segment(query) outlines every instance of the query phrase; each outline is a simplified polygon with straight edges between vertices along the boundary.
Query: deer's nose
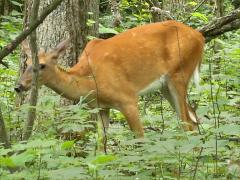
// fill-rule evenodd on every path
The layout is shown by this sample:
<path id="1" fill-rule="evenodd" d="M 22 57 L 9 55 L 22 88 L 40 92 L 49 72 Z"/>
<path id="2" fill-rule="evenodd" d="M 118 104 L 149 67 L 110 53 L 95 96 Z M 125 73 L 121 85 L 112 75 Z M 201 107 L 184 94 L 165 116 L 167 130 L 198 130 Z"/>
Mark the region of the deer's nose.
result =
<path id="1" fill-rule="evenodd" d="M 18 93 L 19 93 L 23 91 L 23 85 L 21 84 L 20 84 L 16 85 L 17 86 L 13 89 Z"/>

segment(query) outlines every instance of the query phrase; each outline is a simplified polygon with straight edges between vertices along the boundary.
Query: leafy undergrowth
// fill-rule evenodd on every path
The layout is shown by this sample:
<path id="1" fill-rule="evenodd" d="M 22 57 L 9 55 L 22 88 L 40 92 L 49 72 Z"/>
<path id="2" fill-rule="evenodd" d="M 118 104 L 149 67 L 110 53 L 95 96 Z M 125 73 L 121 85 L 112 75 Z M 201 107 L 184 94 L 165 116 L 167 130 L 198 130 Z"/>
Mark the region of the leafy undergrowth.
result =
<path id="1" fill-rule="evenodd" d="M 220 126 L 220 128 L 215 128 L 211 125 L 203 130 L 201 135 L 182 131 L 178 127 L 178 123 L 171 122 L 171 127 L 166 129 L 162 132 L 155 128 L 146 129 L 146 137 L 142 140 L 133 139 L 132 134 L 122 123 L 115 123 L 110 126 L 108 137 L 107 154 L 100 153 L 95 151 L 96 144 L 96 140 L 94 131 L 88 132 L 79 140 L 64 140 L 65 137 L 58 137 L 56 131 L 60 127 L 63 131 L 72 132 L 78 131 L 79 122 L 73 121 L 73 124 L 56 122 L 45 117 L 39 125 L 38 130 L 44 129 L 40 126 L 44 126 L 47 130 L 36 132 L 30 141 L 26 143 L 22 142 L 14 144 L 11 149 L 0 149 L 0 170 L 1 176 L 5 179 L 159 179 L 163 178 L 170 179 L 180 178 L 187 179 L 221 179 L 239 177 L 239 168 L 237 160 L 240 158 L 240 145 L 233 139 L 240 136 L 240 125 L 234 124 L 225 124 Z M 68 116 L 65 114 L 64 119 L 70 119 L 76 115 L 83 113 L 78 109 L 78 113 Z M 84 127 L 84 123 L 80 127 Z M 170 123 L 166 123 L 167 127 Z"/>
<path id="2" fill-rule="evenodd" d="M 90 120 L 89 116 L 89 112 L 95 113 L 98 110 L 86 110 L 86 104 L 82 101 L 78 104 L 65 107 L 58 107 L 59 97 L 51 96 L 46 96 L 41 98 L 38 106 L 38 120 L 36 123 L 33 135 L 29 142 L 16 142 L 19 138 L 25 115 L 27 108 L 26 104 L 10 114 L 12 118 L 11 123 L 16 122 L 11 128 L 17 128 L 12 132 L 12 141 L 16 140 L 11 149 L 0 149 L 0 174 L 3 179 L 227 179 L 237 179 L 240 175 L 239 161 L 240 155 L 240 142 L 239 144 L 240 132 L 239 115 L 235 106 L 228 105 L 226 110 L 222 110 L 222 113 L 215 118 L 210 105 L 207 111 L 202 111 L 207 105 L 199 107 L 199 116 L 202 117 L 202 123 L 199 127 L 199 132 L 184 132 L 181 127 L 181 124 L 166 101 L 152 103 L 145 109 L 146 115 L 142 114 L 142 119 L 145 125 L 145 138 L 141 140 L 133 138 L 133 134 L 129 130 L 127 125 L 122 115 L 114 110 L 111 114 L 112 120 L 108 133 L 107 154 L 96 151 L 96 131 L 95 122 Z M 162 107 L 163 108 L 164 116 L 159 115 Z M 144 107 L 144 101 L 141 101 L 141 107 Z M 224 108 L 219 104 L 219 109 Z M 225 101 L 230 102 L 231 98 Z M 201 96 L 205 98 L 205 93 Z M 157 96 L 152 96 L 157 100 Z M 200 101 L 204 103 L 204 98 Z M 219 127 L 214 124 L 217 122 Z"/>

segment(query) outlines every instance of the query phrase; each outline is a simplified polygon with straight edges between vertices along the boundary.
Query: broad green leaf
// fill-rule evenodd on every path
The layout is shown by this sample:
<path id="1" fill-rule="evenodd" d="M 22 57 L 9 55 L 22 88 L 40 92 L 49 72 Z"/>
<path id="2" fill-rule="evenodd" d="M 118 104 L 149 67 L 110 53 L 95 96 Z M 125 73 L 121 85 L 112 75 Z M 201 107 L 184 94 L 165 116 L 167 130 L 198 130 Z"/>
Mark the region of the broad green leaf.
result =
<path id="1" fill-rule="evenodd" d="M 99 26 L 99 30 L 100 34 L 105 34 L 109 33 L 114 34 L 118 34 L 118 33 L 115 29 L 111 28 L 104 27 L 104 26 L 100 24 Z"/>
<path id="2" fill-rule="evenodd" d="M 24 5 L 16 1 L 11 0 L 11 3 L 14 5 L 19 6 L 21 6 Z"/>
<path id="3" fill-rule="evenodd" d="M 93 160 L 92 163 L 95 164 L 104 164 L 112 161 L 117 159 L 117 157 L 113 155 L 101 155 L 97 157 L 95 157 L 97 158 Z"/>
<path id="4" fill-rule="evenodd" d="M 16 167 L 16 165 L 11 158 L 7 157 L 0 157 L 0 166 L 5 167 Z"/>
<path id="5" fill-rule="evenodd" d="M 88 25 L 86 26 L 92 26 L 95 22 L 96 24 L 96 21 L 89 19 L 88 19 L 86 24 Z"/>
<path id="6" fill-rule="evenodd" d="M 45 139 L 41 140 L 42 139 L 35 139 L 37 140 L 30 141 L 27 145 L 28 148 L 44 148 L 52 146 L 57 144 L 57 141 L 55 140 L 49 140 Z"/>
<path id="7" fill-rule="evenodd" d="M 219 131 L 225 134 L 229 135 L 233 135 L 240 136 L 240 125 L 234 124 L 228 124 L 224 125 L 221 125 L 219 129 L 218 127 L 218 131 Z"/>
<path id="8" fill-rule="evenodd" d="M 11 156 L 11 158 L 15 165 L 20 167 L 25 166 L 25 163 L 33 160 L 33 158 L 34 160 L 36 156 L 32 154 L 27 151 L 26 151 L 23 153 Z"/>
<path id="9" fill-rule="evenodd" d="M 198 3 L 194 1 L 190 1 L 192 2 L 186 3 L 192 6 L 196 6 L 197 4 Z"/>
<path id="10" fill-rule="evenodd" d="M 56 170 L 49 171 L 49 175 L 51 178 L 52 179 L 60 179 L 58 180 L 65 179 L 88 179 L 89 177 L 88 175 L 87 177 L 87 172 L 81 167 L 66 167 L 68 168 L 64 168 Z"/>
<path id="11" fill-rule="evenodd" d="M 216 146 L 216 142 L 215 138 L 213 138 L 211 139 L 204 144 L 203 143 L 203 147 L 208 148 L 215 148 Z M 217 146 L 219 147 L 223 147 L 229 143 L 229 141 L 227 140 L 217 140 Z"/>
<path id="12" fill-rule="evenodd" d="M 75 142 L 73 141 L 66 141 L 62 144 L 61 148 L 65 150 L 68 149 L 72 149 L 70 148 L 74 147 Z"/>
<path id="13" fill-rule="evenodd" d="M 191 13 L 191 15 L 200 19 L 207 23 L 208 21 L 208 20 L 207 16 L 203 14 L 198 12 L 193 12 L 195 13 Z"/>

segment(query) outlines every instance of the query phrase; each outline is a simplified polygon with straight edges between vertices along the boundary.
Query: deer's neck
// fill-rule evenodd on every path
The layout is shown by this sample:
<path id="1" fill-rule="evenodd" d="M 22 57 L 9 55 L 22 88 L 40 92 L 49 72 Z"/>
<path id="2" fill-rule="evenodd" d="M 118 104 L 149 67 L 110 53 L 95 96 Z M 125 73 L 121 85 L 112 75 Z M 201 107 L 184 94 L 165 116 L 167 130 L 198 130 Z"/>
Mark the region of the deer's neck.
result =
<path id="1" fill-rule="evenodd" d="M 68 99 L 73 100 L 79 100 L 80 96 L 85 96 L 92 92 L 95 88 L 93 79 L 87 76 L 80 76 L 71 71 L 71 69 L 67 70 L 64 70 L 58 67 L 55 68 L 54 76 L 52 76 L 45 85 L 53 90 L 57 93 Z"/>

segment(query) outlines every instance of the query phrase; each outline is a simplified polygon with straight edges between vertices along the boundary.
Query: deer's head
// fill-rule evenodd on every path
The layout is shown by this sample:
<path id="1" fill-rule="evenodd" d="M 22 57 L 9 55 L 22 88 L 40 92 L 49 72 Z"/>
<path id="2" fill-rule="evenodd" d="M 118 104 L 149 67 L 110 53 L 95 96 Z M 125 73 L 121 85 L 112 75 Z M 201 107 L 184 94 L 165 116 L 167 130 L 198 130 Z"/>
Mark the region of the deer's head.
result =
<path id="1" fill-rule="evenodd" d="M 39 85 L 46 84 L 51 77 L 52 76 L 54 76 L 54 72 L 57 65 L 57 60 L 61 53 L 63 53 L 68 46 L 69 42 L 69 40 L 65 40 L 57 45 L 54 49 L 48 52 L 43 51 L 45 50 L 40 50 L 38 54 L 39 61 L 39 65 L 38 69 L 39 69 L 38 83 Z M 24 72 L 21 76 L 15 88 L 14 88 L 16 92 L 20 93 L 20 92 L 29 90 L 31 88 L 32 80 L 33 69 L 32 62 L 32 58 L 30 49 L 28 43 L 27 44 L 25 40 L 22 44 L 22 46 L 23 50 L 27 56 L 26 64 L 27 66 Z"/>

